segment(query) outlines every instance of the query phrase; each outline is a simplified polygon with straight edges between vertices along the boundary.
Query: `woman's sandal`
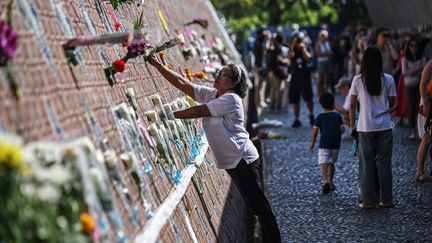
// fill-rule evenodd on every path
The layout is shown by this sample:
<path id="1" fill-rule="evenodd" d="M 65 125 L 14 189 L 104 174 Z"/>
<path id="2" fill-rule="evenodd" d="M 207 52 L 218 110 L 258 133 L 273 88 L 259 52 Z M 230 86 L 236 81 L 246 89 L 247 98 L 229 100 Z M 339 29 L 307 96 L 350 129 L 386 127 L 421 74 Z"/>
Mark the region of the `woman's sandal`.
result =
<path id="1" fill-rule="evenodd" d="M 416 181 L 421 183 L 430 181 L 432 179 L 431 177 L 426 175 L 423 172 L 422 174 L 416 175 Z"/>
<path id="2" fill-rule="evenodd" d="M 384 208 L 390 208 L 394 207 L 394 204 L 392 203 L 386 203 L 380 202 L 379 207 Z"/>
<path id="3" fill-rule="evenodd" d="M 375 207 L 375 205 L 373 204 L 371 204 L 363 202 L 359 204 L 359 207 L 363 209 L 374 209 Z"/>

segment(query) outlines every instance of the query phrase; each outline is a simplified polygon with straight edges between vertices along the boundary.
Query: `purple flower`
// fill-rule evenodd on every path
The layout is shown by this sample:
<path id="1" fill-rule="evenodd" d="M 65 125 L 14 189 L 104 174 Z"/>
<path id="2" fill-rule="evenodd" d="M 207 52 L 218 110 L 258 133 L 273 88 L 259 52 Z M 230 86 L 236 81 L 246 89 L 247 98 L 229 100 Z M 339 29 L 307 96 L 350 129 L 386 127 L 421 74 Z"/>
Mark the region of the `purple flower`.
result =
<path id="1" fill-rule="evenodd" d="M 18 38 L 18 34 L 9 27 L 4 21 L 0 21 L 0 65 L 5 65 L 7 61 L 11 60 L 15 57 L 18 44 L 17 42 Z"/>

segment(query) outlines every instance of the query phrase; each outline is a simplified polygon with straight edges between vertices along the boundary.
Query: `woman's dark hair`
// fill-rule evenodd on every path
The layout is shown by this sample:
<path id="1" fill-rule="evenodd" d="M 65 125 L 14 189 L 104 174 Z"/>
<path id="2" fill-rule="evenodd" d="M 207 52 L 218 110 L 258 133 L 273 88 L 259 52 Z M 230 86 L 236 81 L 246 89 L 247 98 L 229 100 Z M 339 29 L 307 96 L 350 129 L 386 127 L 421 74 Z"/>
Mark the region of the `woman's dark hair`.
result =
<path id="1" fill-rule="evenodd" d="M 382 83 L 381 81 L 383 73 L 382 56 L 380 50 L 376 47 L 368 47 L 365 52 L 361 64 L 361 75 L 365 85 L 368 93 L 373 96 L 381 95 Z"/>
<path id="2" fill-rule="evenodd" d="M 405 58 L 410 61 L 416 61 L 422 58 L 422 51 L 420 47 L 420 43 L 417 39 L 412 37 L 413 38 L 410 38 L 405 48 Z M 412 53 L 410 49 L 410 45 L 413 43 L 417 43 L 417 49 L 416 47 L 415 53 Z"/>
<path id="3" fill-rule="evenodd" d="M 274 44 L 277 45 L 281 45 L 284 41 L 284 36 L 282 32 L 278 32 L 275 37 L 274 40 Z"/>
<path id="4" fill-rule="evenodd" d="M 229 76 L 233 83 L 234 84 L 233 91 L 242 98 L 244 98 L 246 95 L 247 87 L 246 76 L 244 71 L 239 67 L 238 67 L 234 64 L 228 64 L 227 66 L 230 70 Z M 239 70 L 240 72 L 240 79 L 239 76 Z"/>

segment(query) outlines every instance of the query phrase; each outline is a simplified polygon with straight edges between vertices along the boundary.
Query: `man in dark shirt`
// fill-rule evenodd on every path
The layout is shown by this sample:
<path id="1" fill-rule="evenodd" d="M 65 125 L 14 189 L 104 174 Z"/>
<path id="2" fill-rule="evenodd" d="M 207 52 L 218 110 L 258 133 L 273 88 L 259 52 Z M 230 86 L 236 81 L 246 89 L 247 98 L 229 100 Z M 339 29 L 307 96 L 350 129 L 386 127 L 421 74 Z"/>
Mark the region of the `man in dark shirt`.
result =
<path id="1" fill-rule="evenodd" d="M 289 50 L 288 57 L 291 62 L 291 72 L 292 76 L 290 84 L 289 95 L 289 101 L 293 106 L 294 115 L 295 119 L 291 127 L 300 127 L 301 123 L 299 119 L 300 107 L 300 95 L 306 101 L 309 114 L 310 125 L 313 125 L 314 121 L 312 96 L 311 75 L 311 71 L 308 65 L 312 58 L 312 56 L 305 43 L 304 42 L 304 38 L 305 36 L 303 32 L 299 32 L 296 36 L 292 38 L 292 42 Z"/>

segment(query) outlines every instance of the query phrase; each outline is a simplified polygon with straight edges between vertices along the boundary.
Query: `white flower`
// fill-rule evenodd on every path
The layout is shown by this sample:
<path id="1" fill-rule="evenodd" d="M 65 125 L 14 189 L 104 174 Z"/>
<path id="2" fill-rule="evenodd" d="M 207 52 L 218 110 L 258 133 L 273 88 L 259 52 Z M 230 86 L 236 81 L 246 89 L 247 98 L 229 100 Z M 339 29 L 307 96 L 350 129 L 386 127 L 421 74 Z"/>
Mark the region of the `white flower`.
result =
<path id="1" fill-rule="evenodd" d="M 131 87 L 132 88 L 128 88 L 126 91 L 127 96 L 130 97 L 134 97 L 135 96 L 135 92 L 133 88 Z"/>
<path id="2" fill-rule="evenodd" d="M 32 197 L 34 196 L 36 192 L 36 188 L 35 188 L 34 184 L 30 183 L 23 183 L 20 188 L 21 192 L 25 195 L 30 196 L 28 197 Z"/>
<path id="3" fill-rule="evenodd" d="M 69 171 L 65 168 L 59 165 L 54 165 L 56 166 L 52 166 L 48 172 L 49 172 L 50 177 L 48 180 L 57 185 L 61 185 L 72 179 L 72 177 Z"/>
<path id="4" fill-rule="evenodd" d="M 173 120 L 175 119 L 174 116 L 172 108 L 171 110 L 171 105 L 169 104 L 164 104 L 163 107 L 166 113 L 169 120 Z"/>
<path id="5" fill-rule="evenodd" d="M 148 111 L 146 112 L 145 113 L 145 114 L 147 118 L 151 123 L 156 123 L 154 122 L 158 121 L 158 116 L 156 112 L 154 111 Z"/>
<path id="6" fill-rule="evenodd" d="M 127 114 L 129 113 L 128 109 L 128 105 L 126 103 L 122 103 L 118 105 L 115 109 L 115 111 L 119 113 L 120 117 L 125 119 L 127 118 Z"/>
<path id="7" fill-rule="evenodd" d="M 95 147 L 92 141 L 89 137 L 85 136 L 87 137 L 84 137 L 78 140 L 81 144 L 86 150 L 89 154 L 93 152 L 94 152 L 95 148 Z"/>
<path id="8" fill-rule="evenodd" d="M 157 137 L 159 132 L 158 130 L 159 130 L 156 125 L 156 123 L 155 125 L 154 123 L 150 125 L 147 129 L 150 135 L 154 137 Z"/>
<path id="9" fill-rule="evenodd" d="M 194 99 L 189 96 L 186 96 L 186 101 L 188 102 L 189 106 L 195 106 L 195 102 Z"/>
<path id="10" fill-rule="evenodd" d="M 99 171 L 101 170 L 95 167 L 91 167 L 89 173 L 90 171 L 90 175 L 95 183 L 98 185 L 100 185 L 104 183 L 103 175 L 101 171 Z"/>
<path id="11" fill-rule="evenodd" d="M 185 109 L 183 101 L 181 98 L 177 98 L 176 101 L 178 108 L 181 110 Z"/>
<path id="12" fill-rule="evenodd" d="M 71 180 L 72 177 L 68 169 L 67 169 L 60 165 L 57 164 L 50 167 L 46 167 L 37 165 L 33 165 L 32 168 L 33 174 L 36 180 L 40 182 L 48 182 L 52 183 L 56 185 L 61 185 L 65 183 L 70 180 Z"/>
<path id="13" fill-rule="evenodd" d="M 118 163 L 118 158 L 114 150 L 108 150 L 104 152 L 105 162 L 110 169 L 112 169 L 116 167 Z"/>
<path id="14" fill-rule="evenodd" d="M 119 156 L 121 161 L 122 161 L 126 164 L 127 168 L 132 168 L 134 166 L 135 162 L 132 154 L 130 153 L 132 152 L 128 152 L 120 154 L 120 156 Z"/>
<path id="15" fill-rule="evenodd" d="M 184 34 L 178 34 L 177 36 L 176 34 L 175 41 L 177 45 L 182 44 L 186 43 L 185 42 L 185 39 L 183 35 Z"/>
<path id="16" fill-rule="evenodd" d="M 46 183 L 41 187 L 38 190 L 38 191 L 37 195 L 40 200 L 50 202 L 56 203 L 60 198 L 60 192 L 57 187 L 56 187 L 51 184 Z"/>
<path id="17" fill-rule="evenodd" d="M 170 103 L 171 105 L 171 107 L 172 111 L 176 111 L 180 109 L 179 108 L 176 102 L 177 101 L 174 101 Z"/>
<path id="18" fill-rule="evenodd" d="M 157 94 L 153 94 L 155 95 L 151 95 L 150 98 L 151 99 L 155 106 L 162 106 L 162 104 L 161 97 Z"/>

